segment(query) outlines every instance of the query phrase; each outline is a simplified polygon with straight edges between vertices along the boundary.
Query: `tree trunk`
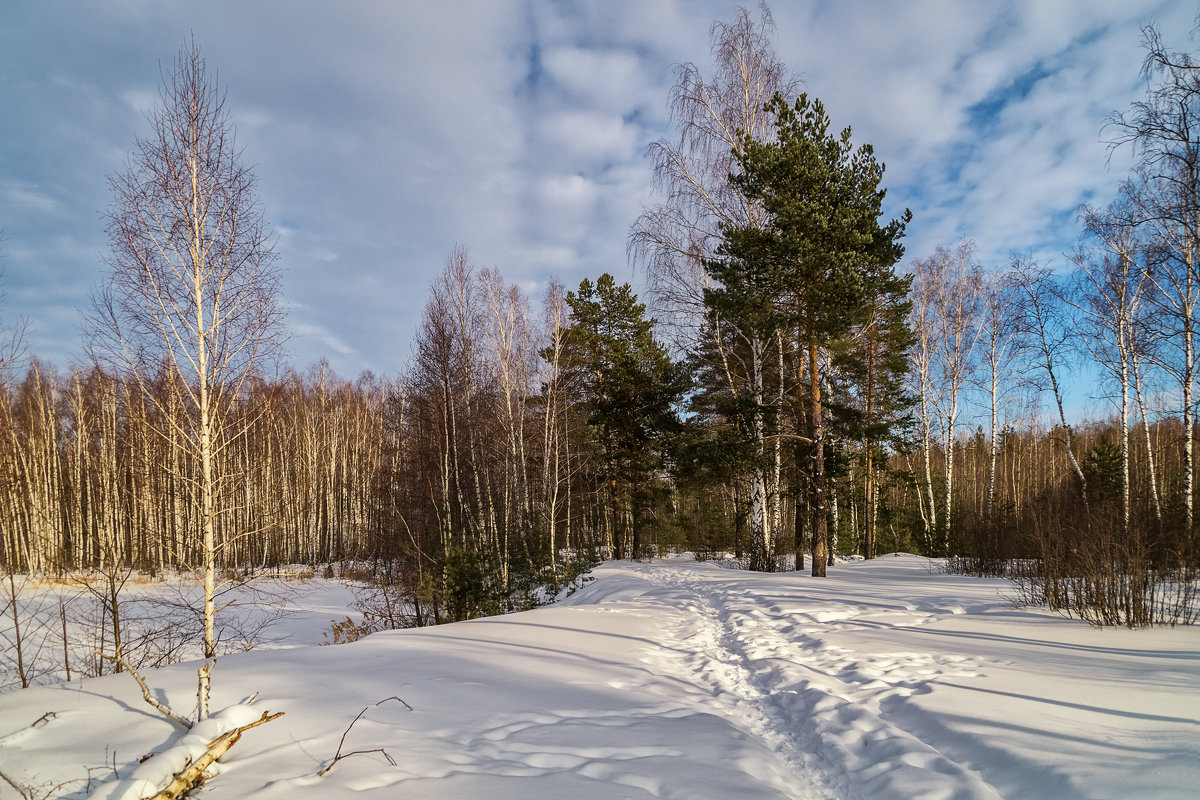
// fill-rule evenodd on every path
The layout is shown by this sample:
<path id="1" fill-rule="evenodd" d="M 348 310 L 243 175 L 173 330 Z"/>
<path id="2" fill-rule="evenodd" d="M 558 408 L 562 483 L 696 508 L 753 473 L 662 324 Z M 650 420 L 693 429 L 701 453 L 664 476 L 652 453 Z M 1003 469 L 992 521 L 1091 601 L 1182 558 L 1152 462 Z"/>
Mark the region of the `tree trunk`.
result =
<path id="1" fill-rule="evenodd" d="M 829 555 L 826 500 L 826 483 L 824 457 L 824 437 L 823 414 L 817 344 L 814 338 L 810 338 L 808 345 L 809 375 L 811 402 L 812 478 L 813 509 L 812 552 L 813 557 L 812 576 L 825 578 Z"/>
<path id="2" fill-rule="evenodd" d="M 876 518 L 875 514 L 876 508 L 874 500 L 875 487 L 873 450 L 873 443 L 869 437 L 865 441 L 866 460 L 865 465 L 864 504 L 864 558 L 869 559 L 876 558 L 876 534 L 875 530 Z"/>
<path id="3" fill-rule="evenodd" d="M 1192 325 L 1189 319 L 1184 330 L 1184 357 L 1182 389 L 1183 395 L 1183 495 L 1186 527 L 1189 533 L 1194 532 L 1194 440 L 1193 399 L 1194 347 Z M 1189 264 L 1188 273 L 1189 297 L 1191 293 L 1191 276 L 1193 265 Z"/>
<path id="4" fill-rule="evenodd" d="M 999 390 L 999 380 L 996 361 L 993 354 L 990 364 L 990 416 L 989 461 L 986 512 L 986 528 L 989 539 L 994 538 L 996 526 L 995 511 L 997 466 L 999 445 L 998 414 Z"/>
<path id="5" fill-rule="evenodd" d="M 764 400 L 763 345 L 757 336 L 751 336 L 752 379 L 751 388 L 754 405 L 751 423 L 752 430 L 753 464 L 751 469 L 750 550 L 750 569 L 756 571 L 769 571 L 770 567 L 768 550 L 770 538 L 767 480 L 765 465 L 765 424 L 763 406 Z"/>
<path id="6" fill-rule="evenodd" d="M 957 394 L 950 401 L 950 407 L 946 415 L 944 437 L 943 443 L 945 448 L 944 457 L 945 471 L 941 537 L 940 548 L 944 556 L 950 556 L 951 519 L 953 492 L 956 417 L 957 413 Z"/>
<path id="7" fill-rule="evenodd" d="M 1161 524 L 1162 520 L 1162 514 L 1156 470 L 1156 457 L 1151 439 L 1147 412 L 1142 389 L 1142 376 L 1136 356 L 1134 362 L 1134 380 L 1135 398 L 1138 406 L 1144 433 L 1147 458 L 1147 467 L 1149 487 L 1156 521 Z"/>
<path id="8" fill-rule="evenodd" d="M 875 507 L 873 502 L 874 480 L 874 440 L 869 432 L 864 438 L 865 471 L 864 488 L 864 535 L 863 540 L 864 558 L 869 560 L 876 557 Z M 872 424 L 874 417 L 876 342 L 873 328 L 869 333 L 867 355 L 867 373 L 865 407 L 865 417 L 868 427 Z"/>

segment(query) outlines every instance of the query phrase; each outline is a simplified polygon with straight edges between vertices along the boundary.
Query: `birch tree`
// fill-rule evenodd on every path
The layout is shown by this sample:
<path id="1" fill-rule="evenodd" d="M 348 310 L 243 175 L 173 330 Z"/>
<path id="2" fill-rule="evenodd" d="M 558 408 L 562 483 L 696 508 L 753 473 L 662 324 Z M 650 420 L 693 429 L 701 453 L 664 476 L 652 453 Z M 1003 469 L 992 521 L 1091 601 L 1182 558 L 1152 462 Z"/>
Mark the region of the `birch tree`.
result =
<path id="1" fill-rule="evenodd" d="M 1139 336 L 1144 303 L 1152 278 L 1141 246 L 1136 240 L 1133 227 L 1122 221 L 1128 216 L 1120 212 L 1108 213 L 1088 208 L 1084 216 L 1086 229 L 1102 246 L 1100 254 L 1082 248 L 1074 257 L 1077 268 L 1073 304 L 1083 318 L 1083 345 L 1117 384 L 1120 394 L 1118 423 L 1121 441 L 1122 531 L 1129 535 L 1131 513 L 1130 456 L 1130 391 L 1135 379 L 1137 351 L 1145 338 Z"/>
<path id="2" fill-rule="evenodd" d="M 1019 344 L 1018 318 L 1021 312 L 1021 297 L 1010 273 L 986 275 L 981 284 L 981 320 L 980 353 L 983 367 L 982 382 L 988 398 L 989 422 L 989 449 L 985 521 L 990 535 L 995 536 L 997 483 L 997 463 L 999 454 L 1000 436 L 999 414 L 1001 405 L 1013 387 L 1018 362 L 1014 357 Z"/>
<path id="3" fill-rule="evenodd" d="M 914 343 L 910 350 L 909 387 L 916 400 L 916 407 L 922 455 L 923 485 L 916 493 L 925 546 L 932 551 L 937 528 L 938 511 L 935 501 L 932 462 L 935 416 L 934 362 L 935 354 L 934 309 L 927 296 L 921 293 L 919 283 L 912 293 L 912 306 L 908 322 L 914 335 Z"/>
<path id="4" fill-rule="evenodd" d="M 203 589 L 203 646 L 206 663 L 200 672 L 198 713 L 205 718 L 211 671 L 217 654 L 216 626 L 217 562 L 226 542 L 217 540 L 218 518 L 227 513 L 226 492 L 237 480 L 222 453 L 245 432 L 231 412 L 251 376 L 276 354 L 282 338 L 281 313 L 277 300 L 278 276 L 272 241 L 255 192 L 255 176 L 241 161 L 223 92 L 194 40 L 181 48 L 171 72 L 164 74 L 158 103 L 148 116 L 153 133 L 138 141 L 124 169 L 109 178 L 113 198 L 106 214 L 109 242 L 107 279 L 96 294 L 90 321 L 91 351 L 97 359 L 120 367 L 153 402 L 152 378 L 161 368 L 178 378 L 185 397 L 184 409 L 159 415 L 162 436 L 177 438 L 195 469 L 195 535 L 199 542 L 199 563 L 191 566 Z"/>
<path id="5" fill-rule="evenodd" d="M 760 204 L 735 189 L 728 178 L 736 168 L 735 152 L 746 136 L 763 142 L 774 137 L 774 117 L 764 107 L 777 92 L 787 98 L 796 95 L 800 82 L 779 59 L 773 49 L 774 22 L 766 3 L 760 3 L 757 22 L 745 8 L 739 8 L 732 23 L 715 21 L 708 32 L 715 71 L 707 79 L 695 64 L 687 63 L 676 66 L 677 80 L 670 97 L 671 119 L 678 135 L 674 140 L 661 139 L 650 145 L 648 153 L 653 165 L 654 185 L 663 202 L 645 209 L 631 227 L 629 251 L 644 266 L 655 313 L 688 344 L 698 338 L 698 328 L 705 324 L 704 289 L 712 288 L 703 261 L 714 256 L 721 241 L 721 224 L 760 226 L 766 218 Z"/>
<path id="6" fill-rule="evenodd" d="M 1155 26 L 1143 28 L 1146 57 L 1141 71 L 1148 83 L 1145 99 L 1133 104 L 1129 111 L 1112 115 L 1108 126 L 1116 132 L 1112 147 L 1129 145 L 1136 160 L 1129 192 L 1132 207 L 1129 221 L 1140 229 L 1139 234 L 1160 249 L 1161 264 L 1155 279 L 1155 300 L 1165 313 L 1167 340 L 1176 348 L 1176 357 L 1162 364 L 1180 386 L 1183 433 L 1183 500 L 1187 529 L 1194 532 L 1195 463 L 1194 450 L 1194 393 L 1200 366 L 1197 361 L 1197 337 L 1200 332 L 1200 130 L 1200 62 L 1191 53 L 1168 50 Z"/>
<path id="7" fill-rule="evenodd" d="M 567 514 L 567 526 L 563 536 L 566 542 L 570 537 L 569 519 L 571 478 L 569 442 L 570 434 L 566 424 L 568 394 L 562 385 L 563 361 L 567 333 L 569 329 L 565 287 L 559 280 L 553 279 L 547 284 L 542 305 L 544 346 L 541 350 L 541 398 L 542 465 L 541 496 L 542 520 L 548 540 L 549 555 L 554 587 L 558 586 L 559 573 L 558 552 L 560 541 L 558 533 L 559 518 L 564 510 Z"/>
<path id="8" fill-rule="evenodd" d="M 1089 506 L 1087 480 L 1075 452 L 1073 429 L 1066 420 L 1062 387 L 1059 378 L 1064 368 L 1063 362 L 1070 326 L 1064 318 L 1052 272 L 1027 258 L 1019 257 L 1012 261 L 1010 269 L 1023 297 L 1022 312 L 1019 323 L 1023 342 L 1022 347 L 1034 373 L 1040 373 L 1045 379 L 1034 384 L 1039 391 L 1049 390 L 1052 394 L 1062 435 L 1065 452 L 1078 485 L 1085 510 Z"/>
<path id="9" fill-rule="evenodd" d="M 933 382 L 930 398 L 940 421 L 944 463 L 944 479 L 939 547 L 944 554 L 950 554 L 955 445 L 962 393 L 972 374 L 977 345 L 982 334 L 980 296 L 982 271 L 975 258 L 975 243 L 964 238 L 950 250 L 939 247 L 931 257 L 915 262 L 914 305 L 921 309 L 919 324 L 932 326 L 930 344 L 931 371 L 929 377 Z"/>

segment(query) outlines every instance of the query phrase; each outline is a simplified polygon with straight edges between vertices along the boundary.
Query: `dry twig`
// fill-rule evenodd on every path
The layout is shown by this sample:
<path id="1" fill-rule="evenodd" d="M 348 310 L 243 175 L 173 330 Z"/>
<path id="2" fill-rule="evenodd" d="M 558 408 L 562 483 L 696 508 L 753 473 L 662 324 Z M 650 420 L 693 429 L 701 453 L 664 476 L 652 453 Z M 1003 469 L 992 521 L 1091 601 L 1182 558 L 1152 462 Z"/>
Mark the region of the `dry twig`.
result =
<path id="1" fill-rule="evenodd" d="M 341 751 L 347 736 L 356 723 L 360 720 L 370 707 L 364 707 L 358 714 L 343 733 L 333 760 L 324 768 L 316 774 L 322 776 L 329 772 L 336 763 L 343 758 L 361 754 L 376 753 L 381 753 L 391 766 L 396 766 L 394 759 L 382 747 L 368 750 L 358 750 L 343 754 Z M 404 705 L 407 710 L 412 711 L 412 706 L 396 695 L 377 702 L 376 707 L 389 700 L 395 700 Z"/>

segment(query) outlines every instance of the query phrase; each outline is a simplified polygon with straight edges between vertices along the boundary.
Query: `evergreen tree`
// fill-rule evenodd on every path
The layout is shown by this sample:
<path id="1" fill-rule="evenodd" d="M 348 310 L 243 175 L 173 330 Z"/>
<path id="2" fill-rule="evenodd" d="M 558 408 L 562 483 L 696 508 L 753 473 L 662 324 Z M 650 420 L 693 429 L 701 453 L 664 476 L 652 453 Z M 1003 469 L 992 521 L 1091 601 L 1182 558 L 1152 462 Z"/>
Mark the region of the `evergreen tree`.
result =
<path id="1" fill-rule="evenodd" d="M 769 521 L 768 476 L 770 454 L 766 446 L 767 439 L 778 435 L 778 395 L 770 397 L 767 388 L 771 368 L 771 345 L 780 346 L 782 325 L 778 302 L 784 284 L 781 266 L 773 258 L 771 233 L 751 225 L 725 227 L 725 239 L 717 249 L 718 258 L 706 260 L 704 265 L 717 286 L 704 289 L 704 301 L 710 315 L 698 353 L 704 361 L 720 363 L 719 369 L 726 373 L 725 385 L 709 394 L 725 420 L 733 422 L 743 441 L 739 460 L 745 465 L 749 475 L 750 569 L 762 571 L 770 569 L 773 531 Z"/>
<path id="2" fill-rule="evenodd" d="M 594 283 L 585 278 L 577 291 L 566 294 L 571 318 L 563 361 L 570 384 L 579 388 L 601 458 L 600 476 L 609 495 L 613 552 L 616 558 L 637 557 L 640 547 L 637 505 L 663 465 L 666 437 L 680 426 L 674 408 L 686 388 L 686 375 L 653 336 L 654 323 L 627 283 L 619 286 L 607 272 Z M 628 533 L 621 523 L 628 516 Z"/>
<path id="3" fill-rule="evenodd" d="M 809 440 L 814 576 L 823 576 L 829 557 L 827 491 L 824 448 L 826 435 L 822 391 L 827 347 L 848 335 L 873 298 L 872 271 L 893 266 L 904 251 L 899 243 L 911 214 L 881 227 L 883 166 L 877 162 L 869 144 L 854 148 L 849 127 L 834 136 L 822 103 L 803 94 L 790 106 L 778 93 L 766 108 L 776 116 L 776 139 L 759 142 L 747 136 L 737 158 L 740 171 L 730 179 L 748 198 L 761 203 L 770 220 L 766 227 L 726 225 L 718 257 L 705 263 L 712 277 L 723 285 L 705 297 L 710 309 L 739 317 L 751 330 L 794 331 L 800 351 L 809 407 L 807 435 L 795 437 Z"/>
<path id="4" fill-rule="evenodd" d="M 863 444 L 860 456 L 863 485 L 864 510 L 862 552 L 867 559 L 875 558 L 879 467 L 886 462 L 886 448 L 904 445 L 913 423 L 910 412 L 914 400 L 903 388 L 908 366 L 908 351 L 914 339 L 907 322 L 911 307 L 908 295 L 912 278 L 895 275 L 894 266 L 902 253 L 884 230 L 883 244 L 889 245 L 865 271 L 866 301 L 859 310 L 852 333 L 833 349 L 833 366 L 850 381 L 855 414 L 851 415 L 854 437 Z"/>

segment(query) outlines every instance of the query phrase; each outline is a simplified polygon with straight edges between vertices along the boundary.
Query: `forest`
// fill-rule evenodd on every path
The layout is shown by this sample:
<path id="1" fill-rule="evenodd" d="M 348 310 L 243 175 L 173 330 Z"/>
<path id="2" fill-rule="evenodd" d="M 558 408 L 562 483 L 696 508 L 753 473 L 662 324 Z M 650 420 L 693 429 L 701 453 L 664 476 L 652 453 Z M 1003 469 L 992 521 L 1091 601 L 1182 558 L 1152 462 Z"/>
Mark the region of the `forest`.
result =
<path id="1" fill-rule="evenodd" d="M 59 369 L 23 352 L 20 327 L 9 328 L 0 357 L 0 563 L 10 588 L 15 574 L 93 577 L 117 617 L 121 587 L 135 573 L 189 572 L 203 588 L 205 656 L 218 654 L 212 627 L 223 586 L 290 565 L 355 564 L 374 588 L 363 633 L 492 615 L 536 605 L 603 559 L 638 559 L 687 550 L 702 558 L 730 552 L 752 571 L 805 570 L 816 580 L 843 559 L 906 551 L 946 559 L 949 570 L 1011 577 L 1023 599 L 1110 626 L 1189 623 L 1196 619 L 1195 425 L 1200 249 L 1200 65 L 1145 29 L 1145 99 L 1096 123 L 1114 147 L 1132 151 L 1136 165 L 1117 198 L 1079 213 L 1079 245 L 1065 271 L 1036 263 L 1015 244 L 1009 264 L 982 264 L 969 237 L 925 253 L 905 253 L 910 214 L 884 219 L 884 165 L 774 55 L 767 11 L 711 27 L 712 74 L 681 65 L 670 101 L 676 134 L 650 148 L 656 198 L 631 225 L 627 252 L 645 282 L 641 295 L 607 272 L 571 287 L 554 280 L 535 298 L 455 247 L 430 283 L 408 370 L 395 376 L 339 377 L 324 362 L 299 371 L 278 358 L 287 330 L 279 302 L 280 276 L 252 171 L 240 162 L 224 98 L 193 41 L 166 73 L 151 132 L 112 181 L 106 277 L 85 325 L 91 363 Z M 1085 421 L 1073 410 L 1082 391 L 1112 399 L 1109 417 Z"/>

